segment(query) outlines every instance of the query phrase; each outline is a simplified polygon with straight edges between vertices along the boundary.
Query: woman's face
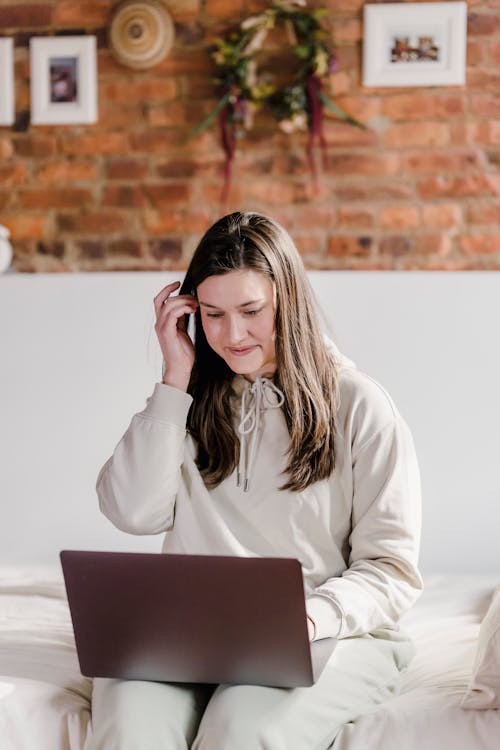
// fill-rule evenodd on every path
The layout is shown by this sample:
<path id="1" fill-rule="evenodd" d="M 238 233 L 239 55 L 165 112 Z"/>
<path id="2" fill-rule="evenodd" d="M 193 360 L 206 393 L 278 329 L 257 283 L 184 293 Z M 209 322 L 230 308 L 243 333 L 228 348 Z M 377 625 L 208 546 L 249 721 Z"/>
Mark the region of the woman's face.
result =
<path id="1" fill-rule="evenodd" d="M 274 286 L 271 280 L 262 273 L 249 269 L 243 269 L 209 277 L 199 284 L 197 292 L 202 324 L 208 343 L 217 354 L 223 358 L 232 371 L 253 380 L 259 376 L 272 376 L 276 369 L 275 336 L 275 317 L 276 307 Z"/>

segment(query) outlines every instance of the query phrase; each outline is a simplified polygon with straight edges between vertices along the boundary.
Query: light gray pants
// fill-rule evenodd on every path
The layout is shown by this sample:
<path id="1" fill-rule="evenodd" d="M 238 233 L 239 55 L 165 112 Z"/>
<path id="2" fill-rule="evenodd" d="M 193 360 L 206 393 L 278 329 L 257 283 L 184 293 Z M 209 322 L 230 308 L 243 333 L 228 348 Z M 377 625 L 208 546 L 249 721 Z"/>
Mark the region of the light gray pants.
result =
<path id="1" fill-rule="evenodd" d="M 370 635 L 340 640 L 318 682 L 310 687 L 289 689 L 242 685 L 199 686 L 135 681 L 95 679 L 92 704 L 92 737 L 84 750 L 236 750 L 328 750 L 343 723 L 351 721 L 397 691 L 398 676 L 413 656 L 413 647 L 405 636 L 384 631 Z"/>

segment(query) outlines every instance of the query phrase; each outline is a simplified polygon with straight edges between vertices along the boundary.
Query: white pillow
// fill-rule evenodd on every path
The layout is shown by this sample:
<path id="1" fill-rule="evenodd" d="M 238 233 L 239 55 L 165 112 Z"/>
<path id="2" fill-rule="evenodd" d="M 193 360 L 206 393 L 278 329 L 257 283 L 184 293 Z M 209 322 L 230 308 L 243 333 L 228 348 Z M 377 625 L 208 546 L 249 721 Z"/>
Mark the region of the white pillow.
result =
<path id="1" fill-rule="evenodd" d="M 464 709 L 485 709 L 500 708 L 500 586 L 498 586 L 494 593 L 488 610 L 483 620 L 480 628 L 475 661 L 471 678 L 465 695 L 461 704 Z"/>

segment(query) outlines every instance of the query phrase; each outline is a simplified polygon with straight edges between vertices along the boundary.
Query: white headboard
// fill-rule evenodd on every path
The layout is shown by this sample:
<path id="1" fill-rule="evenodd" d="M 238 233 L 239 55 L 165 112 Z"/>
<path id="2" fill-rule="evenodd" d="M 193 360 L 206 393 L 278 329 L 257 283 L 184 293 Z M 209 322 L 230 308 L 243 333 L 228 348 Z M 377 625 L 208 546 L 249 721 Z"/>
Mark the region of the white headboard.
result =
<path id="1" fill-rule="evenodd" d="M 136 410 L 141 409 L 161 371 L 161 359 L 153 329 L 152 297 L 167 282 L 179 276 L 168 273 L 113 273 L 105 274 L 25 275 L 8 274 L 0 278 L 0 563 L 56 563 L 61 548 L 160 550 L 160 538 L 135 538 L 116 530 L 99 513 L 94 489 L 95 477 Z M 500 517 L 500 274 L 476 272 L 311 272 L 310 277 L 340 348 L 388 389 L 413 430 L 420 461 L 424 495 L 424 523 L 421 560 L 423 572 L 498 572 Z"/>

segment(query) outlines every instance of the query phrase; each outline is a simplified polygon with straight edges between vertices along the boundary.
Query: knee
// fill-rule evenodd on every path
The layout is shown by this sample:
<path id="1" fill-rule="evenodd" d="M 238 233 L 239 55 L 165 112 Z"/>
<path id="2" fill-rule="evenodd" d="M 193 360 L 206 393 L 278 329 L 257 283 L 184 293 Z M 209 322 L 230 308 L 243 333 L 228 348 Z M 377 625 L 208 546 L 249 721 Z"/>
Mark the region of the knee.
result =
<path id="1" fill-rule="evenodd" d="M 236 750 L 288 750 L 291 746 L 281 742 L 271 728 L 257 724 L 252 725 L 238 718 L 226 717 L 217 721 L 202 722 L 195 740 L 192 746 L 192 750 Z"/>

